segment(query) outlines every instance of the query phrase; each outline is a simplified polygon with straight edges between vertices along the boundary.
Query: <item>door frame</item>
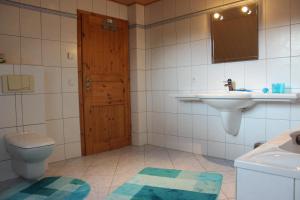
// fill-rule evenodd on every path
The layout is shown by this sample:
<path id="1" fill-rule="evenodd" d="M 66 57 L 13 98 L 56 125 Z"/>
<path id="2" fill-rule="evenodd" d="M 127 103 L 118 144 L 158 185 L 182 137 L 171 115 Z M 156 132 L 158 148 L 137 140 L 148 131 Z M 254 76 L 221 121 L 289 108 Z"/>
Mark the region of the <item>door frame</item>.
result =
<path id="1" fill-rule="evenodd" d="M 83 86 L 83 76 L 82 49 L 82 35 L 83 37 L 82 28 L 82 18 L 83 14 L 87 14 L 90 12 L 79 10 L 77 10 L 77 47 L 78 67 L 78 80 L 79 100 L 79 106 L 80 124 L 80 128 L 81 148 L 81 152 L 84 157 L 86 154 L 85 142 L 85 138 L 84 125 L 85 125 L 84 118 L 84 105 Z"/>
<path id="2" fill-rule="evenodd" d="M 84 94 L 83 89 L 84 85 L 83 78 L 83 64 L 82 59 L 83 61 L 82 52 L 82 39 L 83 35 L 82 28 L 82 18 L 84 14 L 85 14 L 104 17 L 108 17 L 109 16 L 94 13 L 77 9 L 77 48 L 78 68 L 78 80 L 79 100 L 79 105 L 80 125 L 80 129 L 81 147 L 81 151 L 83 156 L 87 155 L 86 151 L 85 132 L 85 128 L 84 107 Z M 129 127 L 130 139 L 131 137 L 132 128 L 131 125 L 131 117 L 130 88 L 130 65 L 128 62 L 128 80 L 129 102 L 128 106 L 129 112 Z M 118 20 L 123 20 L 118 18 L 113 17 L 109 17 Z M 122 21 L 126 21 L 128 20 L 124 20 Z M 128 60 L 129 62 L 129 57 Z"/>

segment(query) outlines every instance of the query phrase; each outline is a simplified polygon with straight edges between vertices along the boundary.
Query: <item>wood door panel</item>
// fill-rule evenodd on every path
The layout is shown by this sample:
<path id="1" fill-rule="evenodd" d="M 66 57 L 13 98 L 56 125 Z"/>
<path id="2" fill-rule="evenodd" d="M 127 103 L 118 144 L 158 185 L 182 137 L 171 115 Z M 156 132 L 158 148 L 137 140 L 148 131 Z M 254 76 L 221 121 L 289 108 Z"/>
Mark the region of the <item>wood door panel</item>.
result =
<path id="1" fill-rule="evenodd" d="M 108 17 L 84 12 L 80 13 L 81 27 L 80 37 L 81 51 L 80 53 L 82 74 L 81 75 L 82 85 L 81 89 L 83 109 L 83 126 L 85 145 L 85 154 L 92 154 L 129 145 L 131 142 L 130 107 L 129 80 L 129 66 L 128 43 L 128 21 L 111 18 L 117 29 L 107 29 L 107 27 L 103 27 L 103 23 L 107 22 Z"/>
<path id="2" fill-rule="evenodd" d="M 85 130 L 86 138 L 86 152 L 89 154 L 96 152 L 101 151 L 109 150 L 110 148 L 109 141 L 110 143 L 110 123 L 111 115 L 110 117 L 111 110 L 109 106 L 89 106 L 89 110 L 85 111 L 89 113 L 85 113 L 90 116 L 89 120 L 85 120 L 85 124 L 86 128 Z M 91 120 L 92 119 L 98 119 L 96 120 Z"/>
<path id="3" fill-rule="evenodd" d="M 87 93 L 86 97 L 88 97 L 91 102 L 92 105 L 109 105 L 120 104 L 124 104 L 126 99 L 125 93 L 125 89 L 124 84 L 123 84 L 119 82 L 93 82 L 90 89 L 90 92 Z"/>

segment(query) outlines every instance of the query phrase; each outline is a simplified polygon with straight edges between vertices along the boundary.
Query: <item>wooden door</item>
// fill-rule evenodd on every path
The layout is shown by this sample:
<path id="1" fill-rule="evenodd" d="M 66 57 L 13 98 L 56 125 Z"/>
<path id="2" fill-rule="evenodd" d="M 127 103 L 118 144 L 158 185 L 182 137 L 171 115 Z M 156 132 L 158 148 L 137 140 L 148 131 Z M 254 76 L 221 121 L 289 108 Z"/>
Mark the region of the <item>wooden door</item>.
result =
<path id="1" fill-rule="evenodd" d="M 81 80 L 81 114 L 82 138 L 82 149 L 85 155 L 97 153 L 125 146 L 131 144 L 130 109 L 129 78 L 128 43 L 128 22 L 126 21 L 95 14 L 83 12 L 79 12 L 78 19 L 79 47 L 79 59 L 81 68 L 80 72 Z"/>

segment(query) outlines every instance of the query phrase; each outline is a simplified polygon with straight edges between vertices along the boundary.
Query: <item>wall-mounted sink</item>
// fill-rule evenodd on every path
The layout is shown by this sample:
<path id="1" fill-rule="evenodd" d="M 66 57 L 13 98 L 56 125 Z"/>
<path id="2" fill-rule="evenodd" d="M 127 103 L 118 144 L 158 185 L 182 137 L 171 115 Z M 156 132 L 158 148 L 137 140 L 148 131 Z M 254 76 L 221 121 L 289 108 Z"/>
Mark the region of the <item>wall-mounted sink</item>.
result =
<path id="1" fill-rule="evenodd" d="M 239 131 L 242 117 L 242 111 L 243 111 L 259 102 L 295 102 L 299 100 L 300 94 L 295 93 L 293 94 L 268 94 L 249 92 L 241 92 L 232 91 L 228 92 L 204 93 L 193 94 L 177 95 L 176 98 L 183 101 L 200 101 L 220 111 L 222 121 L 225 131 L 229 134 L 233 135 L 237 135 Z"/>

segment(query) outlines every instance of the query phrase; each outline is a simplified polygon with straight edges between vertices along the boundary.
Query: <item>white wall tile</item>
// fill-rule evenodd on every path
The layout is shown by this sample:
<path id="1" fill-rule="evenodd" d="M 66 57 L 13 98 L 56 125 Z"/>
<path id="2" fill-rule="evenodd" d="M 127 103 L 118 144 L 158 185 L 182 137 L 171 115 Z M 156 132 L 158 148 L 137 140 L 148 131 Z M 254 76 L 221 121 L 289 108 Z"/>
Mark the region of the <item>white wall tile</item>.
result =
<path id="1" fill-rule="evenodd" d="M 15 36 L 12 36 L 0 35 L 0 44 L 1 42 L 0 51 L 5 57 L 6 63 L 15 64 L 19 64 L 20 62 L 20 38 Z"/>
<path id="2" fill-rule="evenodd" d="M 193 66 L 192 69 L 192 90 L 194 91 L 207 90 L 207 66 Z"/>
<path id="3" fill-rule="evenodd" d="M 78 73 L 77 68 L 63 68 L 62 71 L 62 86 L 63 92 L 77 92 L 78 90 Z"/>
<path id="4" fill-rule="evenodd" d="M 65 12 L 74 13 L 74 14 L 76 13 L 77 5 L 77 1 L 75 0 L 60 0 L 60 10 Z"/>
<path id="5" fill-rule="evenodd" d="M 201 15 L 194 17 L 191 18 L 191 41 L 197 41 L 202 39 L 206 39 L 210 37 L 210 30 L 209 23 L 210 25 L 209 19 L 210 19 L 208 14 L 204 14 L 202 15 Z M 195 1 L 200 2 L 202 1 L 192 0 Z"/>
<path id="6" fill-rule="evenodd" d="M 170 18 L 175 17 L 175 1 L 173 0 L 162 0 L 163 4 L 163 18 L 166 19 Z"/>
<path id="7" fill-rule="evenodd" d="M 128 20 L 128 7 L 125 5 L 119 4 L 119 18 L 124 20 Z"/>
<path id="8" fill-rule="evenodd" d="M 45 66 L 59 66 L 61 65 L 60 52 L 60 42 L 56 41 L 44 40 L 42 40 L 42 64 Z"/>
<path id="9" fill-rule="evenodd" d="M 178 121 L 177 114 L 173 114 L 167 113 L 165 115 L 165 124 L 166 122 L 165 129 L 165 134 L 170 135 L 177 135 L 178 133 Z"/>
<path id="10" fill-rule="evenodd" d="M 0 181 L 2 181 L 10 179 L 16 178 L 17 176 L 13 171 L 11 167 L 11 161 L 9 160 L 5 161 L 0 162 Z"/>
<path id="11" fill-rule="evenodd" d="M 182 137 L 187 137 L 192 138 L 193 136 L 193 116 L 191 115 L 181 114 L 179 115 L 178 116 L 178 135 Z"/>
<path id="12" fill-rule="evenodd" d="M 179 16 L 189 13 L 191 9 L 190 0 L 175 0 L 176 10 L 176 16 Z"/>
<path id="13" fill-rule="evenodd" d="M 203 155 L 207 155 L 207 142 L 202 140 L 193 139 L 193 153 Z"/>
<path id="14" fill-rule="evenodd" d="M 225 69 L 223 64 L 215 64 L 217 65 L 212 65 L 208 66 L 208 78 L 207 76 L 208 82 L 208 90 L 224 90 L 224 83 L 225 79 L 224 72 L 225 74 Z"/>
<path id="15" fill-rule="evenodd" d="M 47 135 L 53 139 L 54 141 L 55 139 L 55 143 L 56 147 L 58 145 L 64 144 L 64 140 L 63 125 L 63 120 L 49 120 L 51 121 L 47 121 L 47 126 L 46 124 L 47 131 Z"/>
<path id="16" fill-rule="evenodd" d="M 266 23 L 267 27 L 276 27 L 280 26 L 289 25 L 290 23 L 290 0 L 266 0 L 266 5 L 265 3 L 266 9 Z"/>
<path id="17" fill-rule="evenodd" d="M 21 62 L 22 64 L 35 65 L 41 65 L 42 61 L 41 41 L 40 39 L 25 38 L 21 38 Z"/>
<path id="18" fill-rule="evenodd" d="M 272 83 L 285 83 L 287 88 L 289 88 L 291 80 L 289 79 L 291 78 L 290 73 L 291 69 L 290 64 L 290 59 L 288 58 L 277 58 L 279 59 L 275 59 L 267 60 L 267 81 L 269 88 L 272 88 Z"/>
<path id="19" fill-rule="evenodd" d="M 165 144 L 167 148 L 174 149 L 178 149 L 178 138 L 179 137 L 175 136 L 166 135 L 165 138 Z"/>
<path id="20" fill-rule="evenodd" d="M 285 27 L 275 28 L 270 29 L 266 30 L 266 40 L 267 48 L 266 52 L 267 54 L 267 58 L 287 57 L 290 56 L 290 27 L 286 26 Z"/>
<path id="21" fill-rule="evenodd" d="M 49 162 L 52 163 L 50 162 L 55 162 L 60 161 L 65 159 L 65 149 L 64 147 L 66 146 L 62 145 L 56 145 L 54 148 L 53 152 L 48 159 Z"/>
<path id="22" fill-rule="evenodd" d="M 44 13 L 41 14 L 42 20 L 42 37 L 43 39 L 54 40 L 60 40 L 60 16 Z"/>
<path id="23" fill-rule="evenodd" d="M 54 10 L 59 10 L 59 0 L 41 0 L 41 7 L 42 7 Z"/>
<path id="24" fill-rule="evenodd" d="M 64 93 L 63 96 L 63 116 L 64 118 L 73 117 L 78 117 L 79 115 L 79 100 L 78 93 Z"/>
<path id="25" fill-rule="evenodd" d="M 37 7 L 41 6 L 41 0 L 18 0 L 22 3 L 27 4 L 35 6 L 39 6 Z"/>
<path id="26" fill-rule="evenodd" d="M 178 137 L 178 149 L 182 151 L 189 152 L 193 152 L 193 142 L 192 138 Z"/>
<path id="27" fill-rule="evenodd" d="M 152 115 L 152 130 L 154 133 L 163 134 L 164 134 L 165 126 L 165 115 L 162 113 L 157 113 L 153 112 Z"/>
<path id="28" fill-rule="evenodd" d="M 181 44 L 177 45 L 177 65 L 180 66 L 187 66 L 191 65 L 191 51 L 190 44 Z"/>
<path id="29" fill-rule="evenodd" d="M 34 11 L 26 9 L 20 9 L 20 22 L 21 36 L 28 37 L 37 38 L 41 38 L 41 13 L 39 12 Z"/>
<path id="30" fill-rule="evenodd" d="M 181 43 L 185 43 L 190 42 L 190 19 L 182 19 L 184 20 L 177 21 L 175 22 L 176 32 L 176 38 L 177 44 Z"/>
<path id="31" fill-rule="evenodd" d="M 290 122 L 287 120 L 267 120 L 266 125 L 266 139 L 269 140 L 273 139 L 289 129 L 290 127 Z"/>
<path id="32" fill-rule="evenodd" d="M 76 142 L 80 141 L 80 127 L 79 118 L 68 118 L 63 120 L 64 134 L 64 139 L 65 143 Z"/>
<path id="33" fill-rule="evenodd" d="M 155 48 L 151 49 L 151 66 L 153 69 L 158 68 L 163 68 L 164 66 L 164 48 Z"/>
<path id="34" fill-rule="evenodd" d="M 208 146 L 207 155 L 210 156 L 220 158 L 225 158 L 226 154 L 226 152 L 225 143 L 216 142 L 212 142 L 208 141 Z"/>
<path id="35" fill-rule="evenodd" d="M 178 90 L 186 91 L 191 90 L 192 78 L 191 71 L 191 67 L 186 67 L 182 68 L 177 68 L 177 72 L 178 86 Z"/>
<path id="36" fill-rule="evenodd" d="M 264 60 L 256 60 L 258 61 L 253 61 L 245 62 L 245 88 L 248 89 L 255 89 L 260 90 L 265 87 L 267 86 L 267 71 L 266 64 Z"/>
<path id="37" fill-rule="evenodd" d="M 19 28 L 20 21 L 19 23 L 20 19 L 19 8 L 14 7 L 12 6 L 0 5 L 0 23 L 1 25 L 0 30 L 0 34 L 14 35 L 16 36 L 20 35 L 20 26 Z M 10 20 L 7 20 L 8 19 Z"/>
<path id="38" fill-rule="evenodd" d="M 177 106 L 178 102 L 177 99 L 172 96 L 171 94 L 169 95 L 170 94 L 166 95 L 164 99 L 165 99 L 165 112 L 172 113 L 177 113 L 178 105 Z"/>
<path id="39" fill-rule="evenodd" d="M 299 77 L 300 73 L 300 57 L 292 57 L 291 60 L 291 87 L 294 88 L 300 88 L 300 81 Z"/>
<path id="40" fill-rule="evenodd" d="M 244 145 L 228 144 L 226 144 L 226 159 L 230 160 L 234 160 L 239 157 L 243 155 L 245 153 L 245 149 Z"/>
<path id="41" fill-rule="evenodd" d="M 208 140 L 212 141 L 225 142 L 225 134 L 226 134 L 222 124 L 221 118 L 216 116 L 208 116 L 207 122 Z"/>
<path id="42" fill-rule="evenodd" d="M 177 63 L 177 49 L 176 45 L 170 45 L 172 46 L 168 46 L 164 47 L 164 63 L 165 67 L 176 67 Z"/>
<path id="43" fill-rule="evenodd" d="M 111 1 L 107 1 L 107 15 L 109 16 L 118 18 L 119 16 L 119 4 L 115 2 Z"/>
<path id="44" fill-rule="evenodd" d="M 93 12 L 104 15 L 108 14 L 107 13 L 107 0 L 93 0 Z"/>
<path id="45" fill-rule="evenodd" d="M 193 138 L 197 139 L 206 140 L 207 140 L 208 136 L 208 123 L 207 116 L 199 115 L 193 115 Z"/>
<path id="46" fill-rule="evenodd" d="M 291 120 L 300 120 L 300 104 L 298 103 L 296 104 L 292 104 L 291 107 Z"/>
<path id="47" fill-rule="evenodd" d="M 7 160 L 11 157 L 10 156 L 7 151 L 6 148 L 6 144 L 4 140 L 4 136 L 11 133 L 16 133 L 17 131 L 15 127 L 13 128 L 8 128 L 0 129 L 0 162 L 6 160 Z"/>
<path id="48" fill-rule="evenodd" d="M 150 44 L 151 48 L 160 47 L 163 43 L 163 26 L 159 26 L 151 28 L 150 33 Z"/>
<path id="49" fill-rule="evenodd" d="M 163 25 L 163 41 L 164 45 L 172 45 L 176 44 L 177 38 L 176 31 L 176 27 L 174 22 L 166 24 Z"/>
<path id="50" fill-rule="evenodd" d="M 300 2 L 297 0 L 291 0 L 291 20 L 292 24 L 299 23 L 300 23 L 300 15 L 299 11 L 300 7 Z"/>
<path id="51" fill-rule="evenodd" d="M 44 72 L 45 74 L 44 80 L 45 92 L 50 93 L 56 93 L 61 92 L 61 68 L 51 67 L 46 67 Z"/>
<path id="52" fill-rule="evenodd" d="M 164 90 L 164 70 L 152 70 L 151 77 L 152 75 L 152 81 L 151 79 L 152 85 L 152 89 L 155 90 Z"/>
<path id="53" fill-rule="evenodd" d="M 178 89 L 178 85 L 177 72 L 176 68 L 168 68 L 170 69 L 166 69 L 164 73 L 165 73 L 165 90 L 176 90 Z"/>
<path id="54" fill-rule="evenodd" d="M 157 1 L 159 2 L 155 2 L 149 5 L 150 13 L 149 13 L 150 15 L 149 16 L 150 22 L 155 22 L 160 21 L 163 17 L 163 6 L 161 1 Z"/>
<path id="55" fill-rule="evenodd" d="M 88 11 L 92 11 L 93 4 L 93 0 L 77 0 L 77 5 L 78 9 Z"/>
<path id="56" fill-rule="evenodd" d="M 24 125 L 38 124 L 46 122 L 45 121 L 45 101 L 43 93 L 38 95 L 24 95 L 22 96 L 23 112 L 23 121 Z"/>
<path id="57" fill-rule="evenodd" d="M 46 120 L 60 119 L 62 116 L 62 98 L 61 94 L 45 94 L 45 104 L 46 116 Z"/>
<path id="58" fill-rule="evenodd" d="M 0 96 L 0 100 L 1 104 L 0 111 L 1 114 L 0 119 L 0 127 L 2 128 L 7 127 L 11 127 L 16 126 L 16 120 L 15 103 L 15 96 L 11 95 L 13 96 Z"/>
<path id="59" fill-rule="evenodd" d="M 61 41 L 68 42 L 72 42 L 76 43 L 77 41 L 77 20 L 72 18 L 62 17 L 61 18 Z"/>
<path id="60" fill-rule="evenodd" d="M 268 103 L 267 106 L 267 118 L 270 119 L 284 119 L 289 120 L 290 116 L 290 104 L 284 104 Z"/>
<path id="61" fill-rule="evenodd" d="M 236 88 L 236 89 L 241 88 L 245 88 L 245 71 L 244 62 L 236 62 L 234 63 L 226 63 L 225 66 L 225 80 L 232 79 Z"/>
<path id="62" fill-rule="evenodd" d="M 61 63 L 63 67 L 77 67 L 77 45 L 73 43 L 61 43 Z"/>
<path id="63" fill-rule="evenodd" d="M 81 155 L 81 146 L 80 142 L 74 142 L 76 143 L 71 143 L 65 144 L 65 153 L 66 159 L 74 158 L 82 156 Z"/>
<path id="64" fill-rule="evenodd" d="M 257 142 L 264 142 L 266 139 L 266 120 L 264 119 L 256 119 L 246 118 L 245 121 L 245 144 L 248 146 L 254 147 L 252 146 Z"/>
<path id="65" fill-rule="evenodd" d="M 208 54 L 209 54 L 207 46 L 207 40 L 199 40 L 201 41 L 193 42 L 191 45 L 192 63 L 192 65 L 199 65 L 208 64 Z"/>
<path id="66" fill-rule="evenodd" d="M 298 24 L 296 25 L 292 25 L 291 28 L 291 55 L 294 56 L 299 56 L 300 54 L 300 25 Z"/>

